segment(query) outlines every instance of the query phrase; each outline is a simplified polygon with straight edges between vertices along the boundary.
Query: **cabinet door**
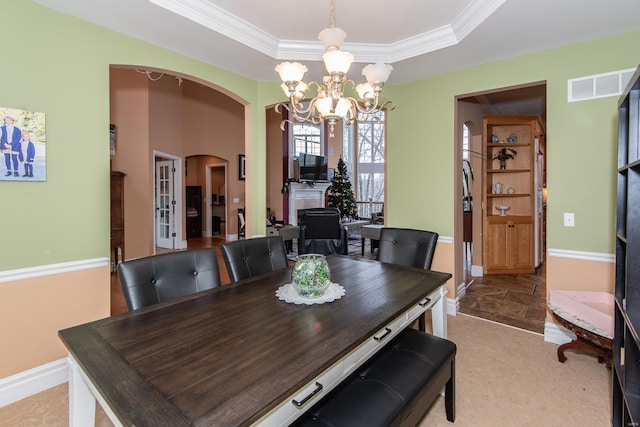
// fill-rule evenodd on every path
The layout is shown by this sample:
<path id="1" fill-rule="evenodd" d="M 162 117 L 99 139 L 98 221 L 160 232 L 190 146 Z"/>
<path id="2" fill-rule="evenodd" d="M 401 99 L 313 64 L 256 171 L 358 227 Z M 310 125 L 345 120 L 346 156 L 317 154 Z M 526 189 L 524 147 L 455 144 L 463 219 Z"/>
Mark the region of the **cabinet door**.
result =
<path id="1" fill-rule="evenodd" d="M 485 227 L 485 238 L 484 253 L 486 274 L 493 274 L 525 273 L 534 271 L 532 238 L 533 232 L 533 225 L 530 217 L 507 216 L 493 216 L 488 218 Z"/>
<path id="2" fill-rule="evenodd" d="M 520 271 L 525 270 L 533 270 L 533 250 L 531 243 L 533 240 L 533 236 L 532 223 L 529 221 L 522 223 L 514 221 L 509 229 L 509 268 Z"/>
<path id="3" fill-rule="evenodd" d="M 496 221 L 493 217 L 491 221 L 487 221 L 485 228 L 485 243 L 484 247 L 485 267 L 489 274 L 492 270 L 505 270 L 509 267 L 508 263 L 507 236 L 507 222 L 502 220 L 502 217 Z"/>

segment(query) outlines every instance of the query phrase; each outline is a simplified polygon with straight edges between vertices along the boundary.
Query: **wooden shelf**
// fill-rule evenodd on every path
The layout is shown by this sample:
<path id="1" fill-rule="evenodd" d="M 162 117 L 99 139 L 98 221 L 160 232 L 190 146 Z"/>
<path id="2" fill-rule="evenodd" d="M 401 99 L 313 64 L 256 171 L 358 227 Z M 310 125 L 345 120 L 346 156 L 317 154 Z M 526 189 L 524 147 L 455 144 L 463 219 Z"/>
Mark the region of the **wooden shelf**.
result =
<path id="1" fill-rule="evenodd" d="M 640 172 L 640 148 L 638 138 L 640 130 L 640 68 L 637 69 L 627 90 L 620 98 L 618 110 L 619 131 L 618 136 L 617 202 L 616 223 L 616 261 L 614 321 L 613 359 L 614 363 L 612 403 L 612 426 L 638 425 L 640 421 L 640 341 L 638 334 L 640 323 L 640 248 Z"/>
<path id="2" fill-rule="evenodd" d="M 522 147 L 530 147 L 531 143 L 496 143 L 488 142 L 486 145 L 491 148 L 503 148 Z"/>
<path id="3" fill-rule="evenodd" d="M 515 169 L 489 169 L 485 172 L 490 173 L 497 173 L 501 174 L 510 173 L 521 173 L 525 172 L 527 173 L 531 171 L 530 169 L 521 168 Z"/>
<path id="4" fill-rule="evenodd" d="M 525 197 L 530 197 L 531 195 L 527 193 L 515 193 L 511 194 L 507 193 L 505 194 L 487 194 L 488 199 L 489 198 L 500 198 Z"/>
<path id="5" fill-rule="evenodd" d="M 484 208 L 483 213 L 483 265 L 485 274 L 532 273 L 543 257 L 535 251 L 542 247 L 542 225 L 535 208 L 538 199 L 534 196 L 539 189 L 535 187 L 537 179 L 542 186 L 542 181 L 538 176 L 538 153 L 543 149 L 543 126 L 539 117 L 530 115 L 483 115 L 484 141 L 483 153 L 486 157 L 483 170 L 485 185 L 483 191 Z M 516 151 L 514 158 L 506 160 L 506 169 L 498 169 L 499 162 L 493 157 L 503 149 L 511 149 Z M 502 217 L 496 207 L 502 205 L 511 207 Z M 494 193 L 494 185 L 499 184 L 503 187 L 504 193 Z M 506 142 L 500 143 L 492 142 L 492 135 Z M 514 135 L 518 142 L 510 143 L 505 140 Z M 512 187 L 516 192 L 510 194 L 505 191 Z"/>

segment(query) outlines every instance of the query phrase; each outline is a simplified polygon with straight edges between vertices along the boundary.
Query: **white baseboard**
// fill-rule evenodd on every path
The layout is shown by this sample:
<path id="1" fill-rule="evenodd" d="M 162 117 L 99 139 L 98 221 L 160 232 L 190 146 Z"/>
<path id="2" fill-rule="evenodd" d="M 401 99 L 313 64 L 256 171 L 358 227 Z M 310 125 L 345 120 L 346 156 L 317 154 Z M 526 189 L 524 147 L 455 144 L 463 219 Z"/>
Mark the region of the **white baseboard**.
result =
<path id="1" fill-rule="evenodd" d="M 459 311 L 460 306 L 459 299 L 457 298 L 455 299 L 447 298 L 446 305 L 447 314 L 452 316 L 456 316 Z"/>
<path id="2" fill-rule="evenodd" d="M 570 342 L 576 338 L 575 334 L 558 324 L 551 322 L 545 322 L 544 335 L 544 341 L 560 345 Z"/>
<path id="3" fill-rule="evenodd" d="M 14 375 L 0 380 L 0 408 L 33 395 L 68 381 L 69 376 L 68 359 L 63 358 Z"/>
<path id="4" fill-rule="evenodd" d="M 452 316 L 456 316 L 460 309 L 460 300 L 465 296 L 466 292 L 466 287 L 465 283 L 462 283 L 457 286 L 456 293 L 456 299 L 447 298 L 446 305 L 447 310 L 447 314 Z"/>
<path id="5" fill-rule="evenodd" d="M 472 265 L 471 268 L 471 276 L 474 277 L 483 277 L 484 275 L 483 270 L 483 266 L 481 265 Z"/>

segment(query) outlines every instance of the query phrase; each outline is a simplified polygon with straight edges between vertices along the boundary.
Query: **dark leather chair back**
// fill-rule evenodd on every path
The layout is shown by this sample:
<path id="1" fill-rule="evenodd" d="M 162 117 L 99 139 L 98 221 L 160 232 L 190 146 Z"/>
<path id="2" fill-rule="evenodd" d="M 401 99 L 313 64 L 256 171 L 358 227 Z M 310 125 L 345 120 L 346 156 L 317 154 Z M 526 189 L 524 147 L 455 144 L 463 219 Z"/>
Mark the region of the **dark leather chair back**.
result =
<path id="1" fill-rule="evenodd" d="M 438 238 L 438 234 L 434 232 L 420 230 L 397 228 L 388 228 L 382 227 L 380 235 L 378 261 L 430 270 Z"/>
<path id="2" fill-rule="evenodd" d="M 221 246 L 221 250 L 229 275 L 231 281 L 236 282 L 240 280 L 284 268 L 288 266 L 287 252 L 283 240 L 280 236 L 269 236 L 267 237 L 255 238 L 231 242 Z"/>
<path id="3" fill-rule="evenodd" d="M 303 217 L 303 224 L 301 227 L 298 248 L 299 254 L 310 253 L 330 254 L 333 253 L 348 254 L 348 233 L 346 228 L 341 226 L 340 221 L 340 211 L 336 208 L 320 208 L 307 210 Z"/>
<path id="4" fill-rule="evenodd" d="M 430 270 L 438 238 L 438 234 L 434 232 L 413 229 L 393 228 L 387 228 L 383 227 L 381 229 L 378 253 L 378 261 L 429 270 Z M 423 314 L 418 319 L 418 329 L 424 333 L 426 326 L 425 315 Z"/>
<path id="5" fill-rule="evenodd" d="M 172 300 L 179 297 L 220 286 L 220 277 L 217 256 L 214 248 L 201 249 L 173 252 L 125 261 L 119 264 L 117 268 L 126 303 L 129 310 L 133 310 L 155 304 Z"/>
<path id="6" fill-rule="evenodd" d="M 317 212 L 318 214 L 329 213 L 336 213 L 340 214 L 339 209 L 332 207 L 318 207 L 314 208 L 298 209 L 297 212 L 297 225 L 300 226 L 304 225 L 305 215 L 310 212 Z"/>

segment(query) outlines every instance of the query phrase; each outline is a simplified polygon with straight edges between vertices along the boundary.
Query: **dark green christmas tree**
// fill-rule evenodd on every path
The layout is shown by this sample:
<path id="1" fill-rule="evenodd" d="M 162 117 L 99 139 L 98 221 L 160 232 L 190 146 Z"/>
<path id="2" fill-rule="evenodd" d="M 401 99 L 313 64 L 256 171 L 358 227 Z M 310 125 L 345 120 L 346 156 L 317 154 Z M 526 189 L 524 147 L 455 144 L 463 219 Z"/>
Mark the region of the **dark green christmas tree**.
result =
<path id="1" fill-rule="evenodd" d="M 349 178 L 346 165 L 341 156 L 337 165 L 337 171 L 331 181 L 331 183 L 328 189 L 328 206 L 338 208 L 343 219 L 358 219 L 357 206 L 351 182 Z"/>

